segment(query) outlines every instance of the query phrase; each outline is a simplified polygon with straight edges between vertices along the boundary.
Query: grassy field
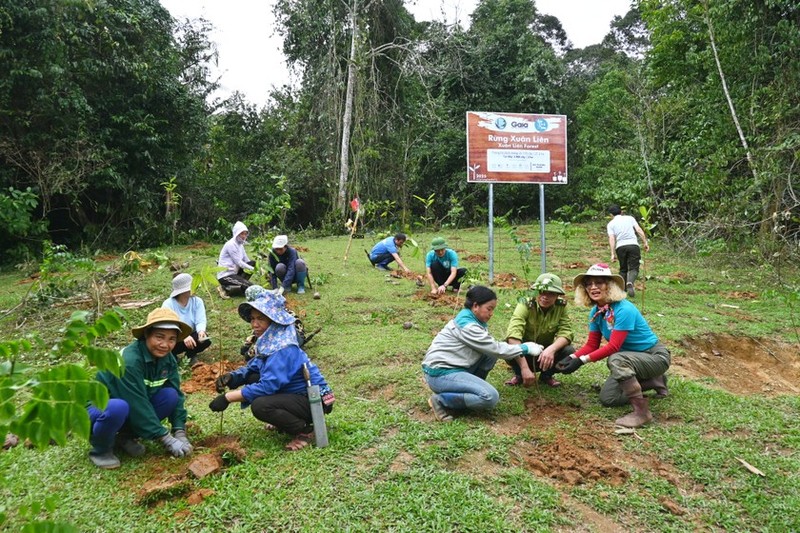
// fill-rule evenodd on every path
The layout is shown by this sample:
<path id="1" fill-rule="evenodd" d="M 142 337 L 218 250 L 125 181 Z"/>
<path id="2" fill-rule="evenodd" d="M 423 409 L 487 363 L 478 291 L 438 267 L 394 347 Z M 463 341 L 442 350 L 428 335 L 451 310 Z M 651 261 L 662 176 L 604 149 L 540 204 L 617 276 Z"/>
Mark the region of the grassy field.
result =
<path id="1" fill-rule="evenodd" d="M 698 531 L 800 531 L 800 354 L 795 312 L 777 281 L 798 287 L 798 270 L 776 270 L 736 256 L 686 256 L 654 238 L 634 300 L 673 355 L 669 398 L 651 404 L 655 422 L 633 434 L 616 435 L 613 421 L 628 409 L 600 407 L 594 388 L 608 373 L 601 362 L 564 377 L 561 389 L 505 387 L 509 372 L 501 361 L 488 377 L 502 394 L 498 408 L 489 415 L 460 417 L 448 425 L 435 421 L 426 402 L 430 392 L 421 380 L 420 361 L 432 338 L 463 304 L 463 295 L 432 300 L 413 278 L 394 277 L 370 267 L 363 253 L 375 240 L 354 240 L 348 262 L 342 261 L 348 238 L 292 239 L 310 265 L 311 279 L 320 296 L 289 294 L 289 306 L 302 316 L 308 331 L 323 328 L 306 348 L 336 391 L 337 404 L 328 418 L 330 446 L 284 453 L 287 437 L 269 432 L 245 410 L 230 408 L 221 416 L 208 410 L 211 386 L 187 395 L 195 455 L 218 453 L 225 464 L 218 473 L 197 479 L 186 472 L 193 459 L 172 459 L 152 442 L 143 458 L 122 457 L 120 470 L 97 470 L 87 459 L 88 443 L 77 439 L 41 450 L 18 446 L 0 453 L 0 503 L 8 518 L 3 527 L 15 531 L 29 519 L 69 522 L 82 531 Z M 96 307 L 92 297 L 53 306 L 17 306 L 28 290 L 27 271 L 0 273 L 0 334 L 4 340 L 35 332 L 52 340 L 74 309 Z M 522 257 L 508 231 L 496 230 L 494 274 L 500 301 L 489 329 L 501 339 L 517 300 L 539 271 L 539 227 L 534 225 L 514 229 L 515 240 L 529 240 L 537 248 L 529 259 Z M 548 226 L 547 269 L 565 279 L 571 298 L 572 278 L 594 262 L 609 260 L 603 221 L 575 226 L 569 235 Z M 215 342 L 204 359 L 212 368 L 220 360 L 239 361 L 238 349 L 249 328 L 235 313 L 240 299 L 225 300 L 201 290 L 209 312 L 209 332 Z M 168 295 L 171 273 L 165 268 L 108 277 L 104 291 L 125 295 L 117 300 L 154 303 L 127 311 L 129 326 L 137 325 Z M 460 256 L 473 283 L 488 283 L 486 229 L 441 231 Z M 197 273 L 214 263 L 221 243 L 159 250 L 171 262 L 188 262 L 187 272 Z M 424 273 L 423 255 L 433 234 L 414 234 L 421 247 L 416 257 L 408 244 L 402 254 L 416 274 Z M 587 310 L 571 307 L 579 346 L 585 339 Z M 130 328 L 103 340 L 109 346 L 122 347 L 130 341 Z M 105 267 L 120 268 L 121 258 L 96 258 Z M 31 364 L 48 364 L 40 353 L 22 358 Z M 148 490 L 162 483 L 169 490 Z M 187 367 L 185 381 L 195 379 Z"/>

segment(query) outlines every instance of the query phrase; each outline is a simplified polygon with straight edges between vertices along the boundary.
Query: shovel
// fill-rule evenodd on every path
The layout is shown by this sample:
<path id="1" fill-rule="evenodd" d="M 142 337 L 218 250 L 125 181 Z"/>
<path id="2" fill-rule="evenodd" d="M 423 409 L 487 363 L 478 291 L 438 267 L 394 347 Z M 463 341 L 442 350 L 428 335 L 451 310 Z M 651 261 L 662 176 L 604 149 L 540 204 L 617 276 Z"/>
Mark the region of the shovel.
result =
<path id="1" fill-rule="evenodd" d="M 303 363 L 303 374 L 307 384 L 307 392 L 312 416 L 312 420 L 314 427 L 315 443 L 318 448 L 326 447 L 328 444 L 327 430 L 319 386 L 311 384 L 310 375 L 307 363 Z"/>

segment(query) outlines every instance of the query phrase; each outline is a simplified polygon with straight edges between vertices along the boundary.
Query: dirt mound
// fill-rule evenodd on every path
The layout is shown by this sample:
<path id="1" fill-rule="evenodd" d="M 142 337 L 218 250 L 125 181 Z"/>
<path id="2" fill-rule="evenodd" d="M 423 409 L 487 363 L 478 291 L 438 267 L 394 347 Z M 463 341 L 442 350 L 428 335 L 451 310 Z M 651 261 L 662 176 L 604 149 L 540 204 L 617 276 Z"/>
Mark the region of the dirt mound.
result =
<path id="1" fill-rule="evenodd" d="M 199 362 L 195 363 L 192 367 L 192 374 L 191 379 L 181 382 L 181 388 L 185 393 L 206 392 L 215 392 L 215 382 L 218 376 L 236 369 L 240 367 L 244 363 L 226 361 L 209 364 Z"/>
<path id="2" fill-rule="evenodd" d="M 763 394 L 769 396 L 800 393 L 800 350 L 797 345 L 766 339 L 758 339 L 751 337 L 720 334 L 686 338 L 680 342 L 687 352 L 686 356 L 673 359 L 671 371 L 691 379 L 712 378 L 711 386 L 720 388 L 737 395 Z"/>
<path id="3" fill-rule="evenodd" d="M 524 279 L 518 278 L 515 274 L 507 273 L 498 273 L 495 277 L 491 285 L 495 287 L 504 288 L 512 288 L 525 289 L 529 286 Z"/>
<path id="4" fill-rule="evenodd" d="M 476 263 L 478 263 L 483 262 L 487 260 L 487 256 L 483 254 L 470 254 L 465 257 L 467 262 Z"/>
<path id="5" fill-rule="evenodd" d="M 621 485 L 629 478 L 628 472 L 614 464 L 614 459 L 620 452 L 618 443 L 612 446 L 609 439 L 585 433 L 575 440 L 559 435 L 552 443 L 532 443 L 523 459 L 525 468 L 540 476 L 552 478 L 571 486 L 601 481 L 614 486 Z"/>
<path id="6" fill-rule="evenodd" d="M 446 307 L 452 309 L 458 309 L 463 307 L 464 298 L 453 293 L 449 293 L 433 295 L 428 291 L 425 292 L 417 294 L 416 297 L 421 300 L 426 301 L 432 307 Z"/>

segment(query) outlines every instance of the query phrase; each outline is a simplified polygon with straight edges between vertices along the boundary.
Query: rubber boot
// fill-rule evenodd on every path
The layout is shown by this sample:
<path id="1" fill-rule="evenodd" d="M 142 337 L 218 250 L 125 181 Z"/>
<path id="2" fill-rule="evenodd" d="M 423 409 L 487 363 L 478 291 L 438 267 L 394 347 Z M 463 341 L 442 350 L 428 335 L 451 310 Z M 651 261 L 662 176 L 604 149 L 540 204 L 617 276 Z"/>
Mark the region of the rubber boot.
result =
<path id="1" fill-rule="evenodd" d="M 636 377 L 631 377 L 620 383 L 623 392 L 625 393 L 633 407 L 634 411 L 616 420 L 614 424 L 625 427 L 636 428 L 643 426 L 651 421 L 653 417 L 649 410 L 649 404 L 648 399 L 643 396 L 641 387 Z"/>
<path id="2" fill-rule="evenodd" d="M 295 278 L 297 285 L 297 294 L 305 294 L 305 282 L 307 275 L 307 271 L 303 272 L 296 272 Z"/>
<path id="3" fill-rule="evenodd" d="M 92 449 L 89 453 L 89 458 L 95 466 L 105 469 L 114 469 L 120 467 L 120 461 L 114 454 L 112 450 L 114 445 L 115 435 L 112 434 L 110 437 L 96 435 L 94 434 L 90 436 L 90 442 Z"/>
<path id="4" fill-rule="evenodd" d="M 652 397 L 655 399 L 662 399 L 669 396 L 669 391 L 667 385 L 667 378 L 666 374 L 662 374 L 662 375 L 646 380 L 640 382 L 642 393 L 651 390 L 656 390 L 656 395 Z"/>
<path id="5" fill-rule="evenodd" d="M 632 270 L 627 272 L 627 278 L 626 291 L 629 297 L 635 297 L 635 290 L 634 286 L 636 279 L 638 276 L 638 271 Z"/>

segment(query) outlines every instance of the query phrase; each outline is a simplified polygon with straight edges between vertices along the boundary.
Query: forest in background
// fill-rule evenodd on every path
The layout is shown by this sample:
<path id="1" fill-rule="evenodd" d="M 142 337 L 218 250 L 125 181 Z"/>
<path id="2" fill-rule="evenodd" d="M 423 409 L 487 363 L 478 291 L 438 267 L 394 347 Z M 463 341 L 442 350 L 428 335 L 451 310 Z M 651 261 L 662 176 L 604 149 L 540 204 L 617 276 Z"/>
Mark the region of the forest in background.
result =
<path id="1" fill-rule="evenodd" d="M 794 179 L 800 144 L 800 64 L 794 58 L 800 46 L 800 5 L 790 0 L 636 0 L 626 16 L 615 18 L 603 43 L 579 49 L 572 47 L 558 19 L 538 13 L 534 0 L 481 0 L 468 27 L 416 21 L 399 0 L 279 0 L 274 7 L 280 33 L 289 66 L 301 75 L 299 86 L 274 89 L 266 106 L 260 109 L 237 94 L 224 101 L 208 101 L 217 83 L 208 72 L 216 57 L 208 20 L 176 21 L 157 0 L 0 0 L 0 253 L 6 263 L 41 257 L 42 243 L 50 240 L 75 250 L 124 249 L 203 239 L 223 241 L 233 221 L 241 218 L 258 230 L 312 230 L 328 234 L 343 232 L 350 197 L 360 196 L 366 225 L 375 230 L 454 227 L 486 223 L 487 186 L 465 183 L 465 111 L 566 114 L 569 134 L 569 185 L 546 187 L 548 218 L 574 222 L 603 212 L 609 203 L 618 203 L 679 246 L 698 251 L 750 247 L 764 259 L 798 255 L 798 189 Z M 495 186 L 495 211 L 517 221 L 537 217 L 537 188 L 524 185 Z"/>

